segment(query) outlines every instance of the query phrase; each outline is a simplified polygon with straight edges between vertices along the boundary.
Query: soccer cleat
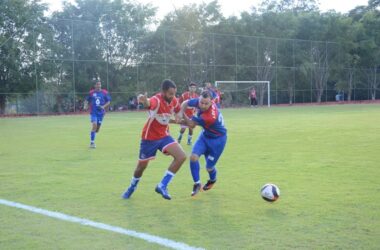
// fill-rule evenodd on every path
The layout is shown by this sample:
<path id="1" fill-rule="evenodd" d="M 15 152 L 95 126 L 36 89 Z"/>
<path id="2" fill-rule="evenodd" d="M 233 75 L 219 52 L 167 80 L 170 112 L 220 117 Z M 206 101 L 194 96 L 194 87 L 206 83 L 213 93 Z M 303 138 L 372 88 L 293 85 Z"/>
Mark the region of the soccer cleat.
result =
<path id="1" fill-rule="evenodd" d="M 192 145 L 192 143 L 189 139 L 187 142 L 187 145 Z"/>
<path id="2" fill-rule="evenodd" d="M 91 142 L 89 147 L 95 149 L 96 147 L 95 143 L 93 142 Z"/>
<path id="3" fill-rule="evenodd" d="M 129 199 L 133 193 L 136 189 L 136 186 L 131 186 L 123 193 L 122 198 L 125 199 Z"/>
<path id="4" fill-rule="evenodd" d="M 211 189 L 216 182 L 216 179 L 215 181 L 209 180 L 208 180 L 206 184 L 203 186 L 203 190 L 206 191 Z"/>
<path id="5" fill-rule="evenodd" d="M 194 196 L 198 194 L 201 190 L 201 183 L 195 183 L 193 186 L 193 190 L 191 194 L 191 196 Z"/>
<path id="6" fill-rule="evenodd" d="M 158 184 L 155 189 L 156 192 L 160 194 L 161 194 L 164 199 L 171 200 L 171 196 L 170 196 L 166 187 L 160 187 Z"/>

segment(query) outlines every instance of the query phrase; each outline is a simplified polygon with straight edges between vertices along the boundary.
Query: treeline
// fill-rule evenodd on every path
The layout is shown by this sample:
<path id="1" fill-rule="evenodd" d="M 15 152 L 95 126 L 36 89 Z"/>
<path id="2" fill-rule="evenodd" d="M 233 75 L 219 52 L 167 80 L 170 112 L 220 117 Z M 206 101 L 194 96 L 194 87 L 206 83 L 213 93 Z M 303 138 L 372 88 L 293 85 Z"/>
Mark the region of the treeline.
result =
<path id="1" fill-rule="evenodd" d="M 63 10 L 47 15 L 47 6 L 35 0 L 0 0 L 0 114 L 16 106 L 17 112 L 52 112 L 75 111 L 80 108 L 80 101 L 91 87 L 93 78 L 99 76 L 112 95 L 114 104 L 126 104 L 132 96 L 141 91 L 153 92 L 158 90 L 160 82 L 165 78 L 172 78 L 178 85 L 181 92 L 189 81 L 244 80 L 271 80 L 271 102 L 276 103 L 288 103 L 332 100 L 337 92 L 344 92 L 347 100 L 376 99 L 380 82 L 380 0 L 370 0 L 366 6 L 359 6 L 347 13 L 321 12 L 315 0 L 278 0 L 264 1 L 258 6 L 254 6 L 237 17 L 224 17 L 217 1 L 198 5 L 194 4 L 175 10 L 163 17 L 157 17 L 155 8 L 150 5 L 139 4 L 128 0 L 77 0 L 74 4 L 65 3 Z M 231 99 L 247 99 L 245 94 L 227 96 Z M 266 88 L 262 88 L 259 94 L 260 101 L 264 102 Z"/>

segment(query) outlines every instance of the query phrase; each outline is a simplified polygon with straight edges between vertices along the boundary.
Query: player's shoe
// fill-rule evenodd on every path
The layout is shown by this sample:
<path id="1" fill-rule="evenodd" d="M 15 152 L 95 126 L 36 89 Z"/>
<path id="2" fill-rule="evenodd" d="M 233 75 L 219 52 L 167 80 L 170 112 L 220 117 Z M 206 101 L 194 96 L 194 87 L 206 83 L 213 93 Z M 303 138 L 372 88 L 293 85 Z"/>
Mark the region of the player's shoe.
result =
<path id="1" fill-rule="evenodd" d="M 93 142 L 91 142 L 89 148 L 95 149 L 96 147 L 95 143 Z"/>
<path id="2" fill-rule="evenodd" d="M 192 144 L 191 140 L 188 140 L 187 143 L 187 145 L 192 145 Z"/>
<path id="3" fill-rule="evenodd" d="M 191 196 L 194 196 L 198 194 L 201 190 L 201 183 L 195 183 L 193 186 L 193 190 L 191 194 Z"/>
<path id="4" fill-rule="evenodd" d="M 156 192 L 160 194 L 161 194 L 164 199 L 171 200 L 171 196 L 170 196 L 166 187 L 160 187 L 158 184 L 155 189 Z"/>
<path id="5" fill-rule="evenodd" d="M 211 189 L 216 182 L 216 179 L 215 181 L 209 180 L 208 180 L 206 184 L 203 186 L 203 190 L 206 191 Z"/>
<path id="6" fill-rule="evenodd" d="M 182 136 L 179 136 L 177 140 L 177 141 L 180 145 L 182 138 Z"/>
<path id="7" fill-rule="evenodd" d="M 125 199 L 129 199 L 135 190 L 136 188 L 136 186 L 131 186 L 123 193 L 122 198 Z"/>

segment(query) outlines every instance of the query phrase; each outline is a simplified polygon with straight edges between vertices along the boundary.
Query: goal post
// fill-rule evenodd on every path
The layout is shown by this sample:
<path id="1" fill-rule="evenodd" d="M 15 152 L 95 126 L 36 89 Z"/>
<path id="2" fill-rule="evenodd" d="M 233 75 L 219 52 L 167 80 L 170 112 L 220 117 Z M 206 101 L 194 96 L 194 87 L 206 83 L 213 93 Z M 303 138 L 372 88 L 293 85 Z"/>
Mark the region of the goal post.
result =
<path id="1" fill-rule="evenodd" d="M 219 88 L 223 87 L 221 85 L 223 84 L 225 86 L 229 86 L 226 90 L 231 92 L 238 91 L 248 91 L 253 87 L 257 86 L 258 85 L 263 85 L 267 87 L 267 99 L 268 103 L 267 106 L 270 107 L 270 81 L 215 81 L 215 87 Z M 221 89 L 223 92 L 223 88 Z"/>

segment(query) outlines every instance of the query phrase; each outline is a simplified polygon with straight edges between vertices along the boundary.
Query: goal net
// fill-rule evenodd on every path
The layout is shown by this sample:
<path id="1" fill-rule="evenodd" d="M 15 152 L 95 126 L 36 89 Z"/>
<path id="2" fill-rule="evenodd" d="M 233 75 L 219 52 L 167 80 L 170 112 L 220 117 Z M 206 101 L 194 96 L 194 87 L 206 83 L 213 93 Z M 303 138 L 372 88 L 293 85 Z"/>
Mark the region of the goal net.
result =
<path id="1" fill-rule="evenodd" d="M 259 105 L 266 105 L 270 108 L 270 81 L 215 81 L 215 86 L 222 94 L 223 106 L 246 106 L 250 105 L 249 94 L 254 87 L 256 91 L 256 98 Z"/>

